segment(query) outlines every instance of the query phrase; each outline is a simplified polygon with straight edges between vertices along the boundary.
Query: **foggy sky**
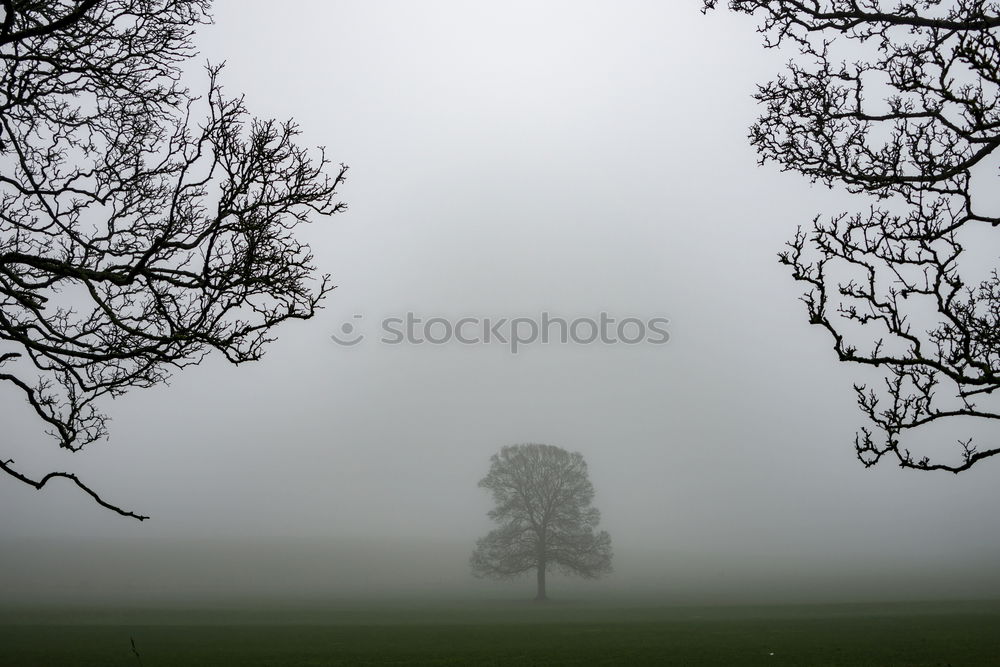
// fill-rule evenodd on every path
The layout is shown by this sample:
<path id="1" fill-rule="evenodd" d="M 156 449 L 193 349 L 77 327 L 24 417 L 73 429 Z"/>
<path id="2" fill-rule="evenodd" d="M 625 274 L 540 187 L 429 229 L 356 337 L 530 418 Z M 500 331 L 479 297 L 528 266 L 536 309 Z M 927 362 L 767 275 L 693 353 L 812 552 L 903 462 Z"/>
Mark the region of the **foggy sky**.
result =
<path id="1" fill-rule="evenodd" d="M 745 135 L 757 112 L 750 95 L 793 54 L 762 49 L 752 21 L 720 11 L 702 17 L 697 0 L 606 2 L 318 2 L 273 3 L 218 1 L 214 24 L 198 33 L 202 55 L 190 65 L 190 88 L 205 88 L 201 63 L 227 61 L 221 83 L 256 115 L 299 120 L 303 142 L 352 167 L 341 195 L 351 208 L 304 231 L 320 266 L 338 285 L 316 319 L 284 325 L 262 362 L 235 369 L 216 357 L 175 375 L 169 386 L 133 392 L 109 405 L 111 438 L 74 455 L 58 451 L 15 391 L 7 387 L 0 402 L 4 452 L 27 473 L 73 469 L 111 501 L 153 517 L 142 525 L 102 510 L 70 485 L 53 483 L 42 493 L 0 478 L 0 587 L 26 596 L 186 592 L 379 591 L 475 587 L 466 562 L 476 537 L 490 530 L 488 493 L 476 487 L 491 454 L 507 443 L 542 442 L 583 452 L 616 553 L 615 573 L 589 591 L 653 589 L 685 599 L 747 590 L 833 597 L 986 596 L 1000 594 L 999 461 L 987 461 L 958 476 L 900 470 L 889 463 L 867 470 L 853 456 L 853 433 L 862 423 L 850 385 L 879 377 L 837 362 L 823 331 L 807 325 L 797 286 L 774 258 L 786 240 L 817 214 L 864 209 L 863 201 L 758 163 Z M 328 336 L 359 313 L 366 325 L 410 311 L 430 316 L 626 316 L 670 318 L 671 341 L 664 346 L 536 345 L 515 356 L 501 346 L 336 346 Z"/>

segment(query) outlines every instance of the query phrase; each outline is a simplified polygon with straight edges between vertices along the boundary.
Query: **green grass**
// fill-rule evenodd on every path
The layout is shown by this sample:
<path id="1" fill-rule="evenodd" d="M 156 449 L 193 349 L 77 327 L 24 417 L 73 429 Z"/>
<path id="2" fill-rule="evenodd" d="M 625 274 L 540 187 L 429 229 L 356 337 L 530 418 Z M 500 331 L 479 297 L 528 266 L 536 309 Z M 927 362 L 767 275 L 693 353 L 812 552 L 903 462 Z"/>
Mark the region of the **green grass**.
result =
<path id="1" fill-rule="evenodd" d="M 959 666 L 996 665 L 1000 658 L 1000 602 L 872 605 L 676 608 L 639 604 L 555 603 L 544 605 L 517 602 L 471 603 L 411 602 L 285 609 L 173 610 L 12 610 L 0 612 L 0 664 L 21 667 L 71 665 L 105 667 L 140 665 L 129 649 L 130 636 L 135 639 L 144 667 L 166 666 L 447 665 L 596 665 L 855 666 Z"/>

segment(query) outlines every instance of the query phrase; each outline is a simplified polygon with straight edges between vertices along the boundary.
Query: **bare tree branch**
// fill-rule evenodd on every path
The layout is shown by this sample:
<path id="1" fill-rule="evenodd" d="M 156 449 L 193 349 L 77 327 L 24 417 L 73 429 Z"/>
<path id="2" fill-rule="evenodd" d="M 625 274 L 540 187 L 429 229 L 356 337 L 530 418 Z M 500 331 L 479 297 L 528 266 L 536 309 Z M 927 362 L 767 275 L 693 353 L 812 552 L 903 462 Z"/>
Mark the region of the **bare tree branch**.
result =
<path id="1" fill-rule="evenodd" d="M 57 478 L 68 479 L 94 499 L 96 503 L 123 516 L 143 521 L 150 517 L 125 510 L 102 499 L 100 495 L 84 483 L 74 474 L 63 472 L 50 472 L 37 481 L 23 475 L 12 468 L 13 460 L 0 461 L 0 468 L 9 475 L 22 482 L 40 490 L 51 480 Z"/>
<path id="2" fill-rule="evenodd" d="M 276 326 L 287 320 L 311 318 L 333 286 L 327 275 L 317 275 L 310 248 L 296 239 L 295 228 L 312 219 L 344 211 L 336 195 L 348 168 L 332 169 L 324 150 L 308 151 L 296 144 L 300 131 L 295 123 L 251 118 L 240 97 L 226 97 L 218 80 L 221 67 L 207 65 L 208 83 L 200 99 L 180 84 L 180 65 L 195 55 L 191 40 L 195 28 L 209 21 L 208 0 L 47 0 L 43 2 L 4 1 L 0 33 L 0 385 L 17 390 L 62 448 L 74 451 L 107 436 L 107 419 L 97 405 L 130 389 L 153 386 L 214 350 L 236 365 L 261 358 Z M 36 484 L 4 467 L 11 477 Z"/>
<path id="3" fill-rule="evenodd" d="M 806 288 L 803 297 L 810 323 L 828 331 L 839 360 L 880 369 L 885 374 L 881 386 L 856 385 L 858 406 L 875 428 L 861 428 L 854 443 L 858 457 L 868 466 L 888 455 L 904 468 L 960 472 L 1000 452 L 1000 447 L 974 448 L 971 438 L 960 439 L 957 461 L 912 453 L 903 441 L 935 424 L 970 419 L 981 424 L 1000 419 L 1000 278 L 995 268 L 987 270 L 967 252 L 972 232 L 1000 225 L 1000 214 L 981 210 L 973 180 L 1000 145 L 1000 5 L 982 0 L 928 0 L 887 3 L 870 0 L 730 0 L 730 9 L 760 17 L 759 30 L 770 48 L 789 42 L 801 53 L 778 78 L 759 87 L 756 97 L 765 110 L 749 134 L 763 162 L 771 161 L 823 183 L 874 197 L 880 203 L 861 213 L 814 219 L 810 231 L 799 231 L 778 258 Z"/>

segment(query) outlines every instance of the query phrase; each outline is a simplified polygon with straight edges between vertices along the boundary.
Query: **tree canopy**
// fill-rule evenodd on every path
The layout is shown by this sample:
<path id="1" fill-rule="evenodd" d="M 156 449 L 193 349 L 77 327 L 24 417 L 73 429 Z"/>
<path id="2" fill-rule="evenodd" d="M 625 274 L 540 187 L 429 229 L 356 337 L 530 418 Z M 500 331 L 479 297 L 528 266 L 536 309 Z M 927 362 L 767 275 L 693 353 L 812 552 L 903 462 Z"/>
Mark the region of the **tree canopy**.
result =
<path id="1" fill-rule="evenodd" d="M 259 359 L 276 326 L 287 319 L 309 319 L 333 285 L 316 271 L 310 247 L 296 240 L 294 229 L 314 215 L 325 216 L 345 209 L 335 196 L 347 169 L 342 165 L 330 174 L 323 149 L 311 154 L 296 144 L 297 124 L 250 117 L 241 98 L 225 96 L 218 82 L 219 67 L 209 67 L 204 96 L 193 95 L 181 82 L 181 68 L 195 53 L 191 40 L 195 27 L 210 20 L 207 0 L 3 0 L 0 27 L 0 384 L 20 393 L 60 447 L 72 452 L 107 436 L 107 417 L 98 407 L 99 400 L 165 381 L 173 370 L 198 363 L 213 349 L 235 364 Z M 110 504 L 71 473 L 53 472 L 36 479 L 0 455 L 0 470 L 39 489 L 53 478 L 69 478 L 106 507 L 135 518 L 145 518 Z"/>
<path id="2" fill-rule="evenodd" d="M 595 495 L 582 454 L 543 444 L 519 444 L 505 447 L 492 457 L 489 473 L 479 482 L 479 486 L 491 491 L 495 505 L 488 516 L 501 525 L 478 541 L 471 559 L 473 572 L 478 576 L 500 579 L 512 578 L 534 570 L 537 576 L 537 599 L 546 599 L 546 570 L 555 567 L 566 573 L 588 578 L 595 578 L 610 571 L 612 555 L 610 535 L 605 531 L 595 532 L 600 518 L 599 511 L 591 505 Z"/>
<path id="3" fill-rule="evenodd" d="M 777 78 L 758 87 L 756 98 L 764 109 L 749 135 L 761 158 L 829 186 L 840 185 L 867 201 L 861 212 L 818 216 L 809 228 L 797 232 L 779 259 L 803 285 L 809 323 L 827 330 L 839 360 L 882 370 L 881 384 L 856 383 L 857 402 L 869 423 L 858 431 L 854 444 L 860 460 L 870 466 L 887 456 L 905 468 L 960 472 L 1000 452 L 998 445 L 979 447 L 964 428 L 1000 419 L 996 393 L 1000 386 L 1000 285 L 994 255 L 985 262 L 973 252 L 989 238 L 995 244 L 1000 215 L 988 194 L 996 189 L 996 164 L 989 161 L 1000 144 L 1000 5 L 980 0 L 881 1 L 877 0 L 731 0 L 730 9 L 757 16 L 766 47 L 777 48 L 787 44 L 800 53 Z M 931 425 L 941 425 L 959 441 L 956 455 L 926 445 Z M 705 0 L 705 9 L 714 8 L 717 0 Z"/>

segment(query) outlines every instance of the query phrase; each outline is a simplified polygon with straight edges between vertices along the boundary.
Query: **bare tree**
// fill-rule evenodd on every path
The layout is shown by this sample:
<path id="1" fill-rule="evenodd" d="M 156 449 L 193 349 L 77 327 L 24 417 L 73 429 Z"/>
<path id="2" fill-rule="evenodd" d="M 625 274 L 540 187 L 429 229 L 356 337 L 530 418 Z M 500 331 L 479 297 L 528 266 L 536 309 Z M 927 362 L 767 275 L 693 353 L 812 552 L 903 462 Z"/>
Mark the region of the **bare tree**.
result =
<path id="1" fill-rule="evenodd" d="M 259 359 L 277 323 L 312 317 L 320 300 L 332 289 L 328 276 L 316 276 L 310 248 L 294 239 L 293 230 L 312 215 L 332 215 L 345 207 L 334 198 L 347 170 L 343 165 L 329 177 L 323 149 L 312 155 L 295 144 L 297 125 L 249 117 L 241 98 L 226 98 L 217 81 L 218 67 L 208 67 L 207 95 L 198 99 L 182 86 L 180 67 L 195 54 L 190 40 L 195 26 L 209 22 L 209 0 L 2 0 L 0 30 L 0 383 L 20 393 L 63 449 L 75 451 L 107 435 L 107 419 L 95 403 L 135 387 L 148 387 L 164 381 L 172 370 L 199 363 L 213 348 L 235 364 Z M 0 456 L 0 470 L 38 489 L 54 478 L 68 478 L 105 507 L 138 519 L 146 518 L 108 503 L 73 474 L 54 471 L 35 480 Z"/>
<path id="2" fill-rule="evenodd" d="M 864 212 L 815 219 L 809 231 L 799 230 L 779 259 L 806 288 L 804 298 L 810 323 L 826 329 L 840 360 L 875 367 L 884 372 L 880 386 L 855 385 L 859 406 L 872 425 L 861 428 L 855 439 L 856 454 L 869 467 L 887 455 L 905 468 L 959 472 L 1000 452 L 1000 446 L 975 447 L 971 437 L 959 437 L 957 457 L 940 459 L 938 451 L 912 453 L 913 438 L 935 424 L 958 429 L 967 417 L 981 425 L 1000 418 L 995 392 L 1000 388 L 1000 283 L 993 253 L 987 266 L 971 252 L 1000 221 L 983 203 L 983 194 L 996 189 L 996 174 L 986 161 L 1000 144 L 1000 4 L 978 0 L 930 0 L 889 2 L 881 0 L 730 0 L 730 9 L 758 16 L 766 47 L 794 46 L 802 56 L 788 64 L 786 73 L 759 87 L 756 97 L 765 110 L 749 134 L 761 157 L 827 185 L 840 184 L 872 201 Z M 704 0 L 705 9 L 713 8 L 718 0 Z"/>
<path id="3" fill-rule="evenodd" d="M 471 559 L 473 571 L 477 576 L 501 579 L 512 578 L 532 570 L 536 571 L 538 600 L 546 600 L 546 570 L 555 567 L 567 573 L 593 579 L 610 571 L 612 555 L 610 536 L 606 531 L 594 532 L 600 517 L 598 510 L 591 506 L 594 494 L 583 456 L 554 446 L 539 444 L 522 444 L 505 447 L 492 457 L 490 471 L 478 484 L 492 492 L 495 506 L 488 515 L 501 526 L 478 541 Z"/>

